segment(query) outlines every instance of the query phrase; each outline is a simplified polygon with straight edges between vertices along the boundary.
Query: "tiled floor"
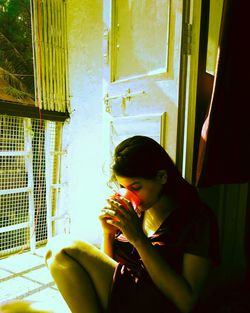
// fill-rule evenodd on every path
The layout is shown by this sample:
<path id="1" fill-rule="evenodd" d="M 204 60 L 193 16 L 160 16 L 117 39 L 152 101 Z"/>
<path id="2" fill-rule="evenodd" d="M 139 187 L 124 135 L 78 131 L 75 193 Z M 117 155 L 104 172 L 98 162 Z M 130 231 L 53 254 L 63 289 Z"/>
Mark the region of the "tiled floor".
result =
<path id="1" fill-rule="evenodd" d="M 70 311 L 65 303 L 56 286 L 48 270 L 44 264 L 43 254 L 45 250 L 42 248 L 38 250 L 35 255 L 28 252 L 18 255 L 11 256 L 0 260 L 0 304 L 6 301 L 17 299 L 22 299 L 41 302 L 46 302 L 50 301 L 52 307 L 54 307 L 62 313 L 70 313 Z"/>

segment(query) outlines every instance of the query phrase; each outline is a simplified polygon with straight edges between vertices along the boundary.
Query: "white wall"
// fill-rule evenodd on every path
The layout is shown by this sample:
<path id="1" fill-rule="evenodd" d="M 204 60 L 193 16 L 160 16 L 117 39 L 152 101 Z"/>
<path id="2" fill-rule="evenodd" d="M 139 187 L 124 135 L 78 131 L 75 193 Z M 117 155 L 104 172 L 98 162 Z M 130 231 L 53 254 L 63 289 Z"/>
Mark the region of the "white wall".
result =
<path id="1" fill-rule="evenodd" d="M 68 184 L 67 189 L 64 193 L 63 206 L 68 208 L 71 219 L 71 231 L 92 242 L 99 242 L 101 235 L 101 228 L 98 219 L 98 215 L 105 202 L 107 196 L 106 179 L 102 173 L 105 157 L 102 144 L 103 130 L 103 67 L 103 32 L 104 28 L 103 15 L 103 0 L 68 0 L 68 23 L 69 77 L 70 89 L 71 117 L 64 133 L 64 144 L 67 148 L 68 153 L 67 158 L 67 178 Z M 152 77 L 145 79 L 145 91 L 147 95 L 142 98 L 136 97 L 127 103 L 127 111 L 129 105 L 133 109 L 137 100 L 144 114 L 168 112 L 168 125 L 167 148 L 174 158 L 177 122 L 177 109 L 178 85 L 181 15 L 180 0 L 172 7 L 170 18 L 172 27 L 170 32 L 169 65 L 168 80 L 157 78 L 157 82 L 153 84 Z M 132 86 L 132 91 L 142 90 L 138 79 Z M 112 90 L 115 95 L 117 90 Z M 131 88 L 130 84 L 127 88 Z"/>
<path id="2" fill-rule="evenodd" d="M 64 144 L 67 148 L 67 170 L 68 182 L 66 199 L 63 200 L 63 205 L 67 205 L 71 216 L 71 231 L 92 242 L 96 242 L 100 236 L 100 227 L 98 219 L 98 215 L 102 205 L 103 198 L 102 194 L 104 183 L 102 185 L 102 164 L 103 160 L 101 152 L 102 136 L 102 35 L 103 31 L 102 26 L 102 1 L 88 0 L 68 0 L 68 39 L 69 61 L 69 81 L 70 89 L 71 117 L 69 122 L 65 129 Z"/>

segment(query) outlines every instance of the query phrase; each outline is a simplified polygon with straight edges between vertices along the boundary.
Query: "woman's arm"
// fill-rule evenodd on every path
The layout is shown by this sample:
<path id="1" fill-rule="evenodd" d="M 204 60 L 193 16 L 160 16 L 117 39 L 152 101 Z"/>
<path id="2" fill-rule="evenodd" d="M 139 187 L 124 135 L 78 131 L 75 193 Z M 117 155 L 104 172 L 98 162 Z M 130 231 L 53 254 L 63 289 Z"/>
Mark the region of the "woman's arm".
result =
<path id="1" fill-rule="evenodd" d="M 108 232 L 104 232 L 103 235 L 102 247 L 101 248 L 103 252 L 112 258 L 113 258 L 113 246 L 114 236 L 115 238 L 114 234 Z"/>
<path id="2" fill-rule="evenodd" d="M 135 246 L 149 274 L 154 282 L 164 295 L 178 307 L 181 312 L 186 313 L 190 312 L 196 304 L 201 292 L 201 290 L 207 277 L 210 267 L 210 262 L 209 260 L 195 255 L 185 254 L 183 260 L 183 271 L 182 275 L 178 275 L 167 263 L 162 257 L 146 236 L 140 238 L 140 240 L 136 241 Z"/>
<path id="3" fill-rule="evenodd" d="M 175 304 L 178 309 L 183 313 L 189 313 L 196 304 L 209 271 L 211 265 L 209 260 L 205 258 L 190 254 L 184 254 L 183 261 L 182 274 L 178 274 L 170 267 L 165 259 L 161 256 L 159 252 L 144 233 L 142 229 L 142 225 L 133 209 L 129 205 L 127 210 L 123 208 L 120 204 L 115 201 L 110 201 L 112 207 L 109 212 L 110 216 L 113 216 L 117 219 L 108 219 L 107 223 L 119 228 L 127 239 L 136 249 L 140 255 L 141 259 L 153 281 L 166 297 Z"/>
<path id="4" fill-rule="evenodd" d="M 103 237 L 102 241 L 101 250 L 106 254 L 112 258 L 113 258 L 113 244 L 115 237 L 116 233 L 118 232 L 118 228 L 115 228 L 117 227 L 111 225 L 108 221 L 110 218 L 110 216 L 106 213 L 108 213 L 110 209 L 109 207 L 104 207 L 106 208 L 103 208 L 100 215 L 99 216 L 99 220 L 100 220 L 103 232 Z"/>

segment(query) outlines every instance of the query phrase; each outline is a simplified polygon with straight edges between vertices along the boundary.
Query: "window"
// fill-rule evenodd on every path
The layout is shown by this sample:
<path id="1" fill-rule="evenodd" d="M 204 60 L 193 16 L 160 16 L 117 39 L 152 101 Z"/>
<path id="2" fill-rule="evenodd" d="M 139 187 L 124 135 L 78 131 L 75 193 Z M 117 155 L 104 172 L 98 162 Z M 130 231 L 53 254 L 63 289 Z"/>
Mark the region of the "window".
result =
<path id="1" fill-rule="evenodd" d="M 0 168 L 0 257 L 27 250 L 33 251 L 38 247 L 46 243 L 48 238 L 64 230 L 64 220 L 65 214 L 60 207 L 60 196 L 62 189 L 61 179 L 62 143 L 62 135 L 63 123 L 69 116 L 68 112 L 69 104 L 68 97 L 67 68 L 66 11 L 65 1 L 46 1 L 26 0 L 19 2 L 15 0 L 2 0 L 0 6 Z"/>
<path id="2" fill-rule="evenodd" d="M 66 4 L 64 0 L 56 1 L 49 1 L 25 0 L 18 2 L 15 0 L 2 0 L 0 4 L 0 114 L 4 114 L 34 118 L 39 118 L 38 106 L 41 110 L 43 119 L 63 121 L 69 117 L 69 108 L 67 58 L 66 15 Z"/>
<path id="3" fill-rule="evenodd" d="M 62 185 L 60 171 L 62 156 L 62 146 L 61 142 L 62 122 L 43 121 L 35 119 L 0 115 L 0 256 L 3 256 L 28 249 L 32 250 L 47 242 L 48 237 L 62 230 L 65 214 L 61 212 L 59 197 Z"/>

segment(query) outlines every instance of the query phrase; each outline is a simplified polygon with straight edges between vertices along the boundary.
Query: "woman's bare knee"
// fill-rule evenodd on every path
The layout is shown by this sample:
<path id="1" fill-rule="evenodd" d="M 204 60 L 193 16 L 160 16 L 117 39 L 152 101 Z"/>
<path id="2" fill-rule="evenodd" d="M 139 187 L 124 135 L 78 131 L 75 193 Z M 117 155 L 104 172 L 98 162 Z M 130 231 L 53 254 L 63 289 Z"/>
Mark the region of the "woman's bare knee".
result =
<path id="1" fill-rule="evenodd" d="M 48 245 L 45 257 L 45 261 L 58 287 L 65 296 L 66 298 L 70 299 L 71 289 L 78 289 L 79 291 L 79 297 L 83 297 L 80 294 L 86 294 L 86 288 L 89 294 L 92 289 L 92 294 L 97 295 L 97 301 L 103 308 L 107 307 L 109 293 L 112 279 L 116 264 L 116 262 L 103 253 L 97 248 L 91 244 L 68 237 L 59 237 L 51 240 Z M 73 284 L 76 288 L 67 289 L 65 283 L 67 280 L 69 287 Z"/>
<path id="2" fill-rule="evenodd" d="M 93 257 L 96 258 L 96 255 L 100 254 L 100 251 L 94 246 L 86 242 L 74 239 L 74 238 L 68 235 L 66 236 L 58 236 L 51 239 L 48 244 L 45 256 L 45 261 L 48 266 L 49 261 L 50 262 L 55 261 L 55 258 L 58 258 L 63 253 L 68 255 L 74 259 L 78 261 L 78 260 L 84 263 L 84 259 L 88 260 L 88 259 Z"/>
<path id="3" fill-rule="evenodd" d="M 51 239 L 47 246 L 47 250 L 45 256 L 45 261 L 46 265 L 50 268 L 61 267 L 65 268 L 65 267 L 69 268 L 71 265 L 73 260 L 79 263 L 84 269 L 88 271 L 92 268 L 91 264 L 95 263 L 96 261 L 99 263 L 105 260 L 105 263 L 107 263 L 106 256 L 96 247 L 88 243 L 81 241 L 75 239 L 69 236 L 62 236 L 58 237 L 55 237 Z M 112 263 L 115 261 L 111 260 L 109 261 Z"/>
<path id="4" fill-rule="evenodd" d="M 71 237 L 67 236 L 58 236 L 51 239 L 50 240 L 47 245 L 46 249 L 45 258 L 45 262 L 48 267 L 49 267 L 53 264 L 65 264 L 67 263 L 67 259 L 65 253 L 65 249 L 73 245 L 73 240 Z"/>

